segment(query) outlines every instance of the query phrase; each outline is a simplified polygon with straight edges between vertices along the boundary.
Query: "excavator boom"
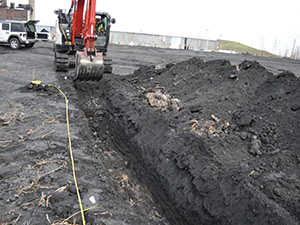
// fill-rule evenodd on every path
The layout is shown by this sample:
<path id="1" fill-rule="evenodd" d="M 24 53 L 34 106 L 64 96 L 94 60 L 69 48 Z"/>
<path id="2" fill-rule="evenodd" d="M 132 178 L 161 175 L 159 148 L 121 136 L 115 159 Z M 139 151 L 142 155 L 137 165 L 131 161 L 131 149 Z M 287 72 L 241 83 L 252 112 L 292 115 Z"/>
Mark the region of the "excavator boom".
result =
<path id="1" fill-rule="evenodd" d="M 78 50 L 76 54 L 75 69 L 75 79 L 84 80 L 99 80 L 102 78 L 104 71 L 104 62 L 102 53 L 97 53 L 95 46 L 95 42 L 98 37 L 95 33 L 96 21 L 96 0 L 75 0 L 72 3 L 75 7 L 73 19 L 76 23 L 72 31 L 74 37 L 81 35 L 84 48 L 81 52 Z M 86 9 L 83 28 L 82 29 L 83 15 L 83 11 L 85 2 L 86 4 Z M 75 44 L 75 40 L 72 39 L 72 43 Z"/>
<path id="2" fill-rule="evenodd" d="M 83 38 L 85 45 L 87 49 L 87 52 L 92 53 L 95 51 L 95 41 L 97 40 L 98 36 L 93 33 L 95 33 L 96 21 L 96 15 L 95 11 L 96 7 L 96 0 L 87 0 L 87 8 L 85 16 L 85 21 L 83 33 Z"/>

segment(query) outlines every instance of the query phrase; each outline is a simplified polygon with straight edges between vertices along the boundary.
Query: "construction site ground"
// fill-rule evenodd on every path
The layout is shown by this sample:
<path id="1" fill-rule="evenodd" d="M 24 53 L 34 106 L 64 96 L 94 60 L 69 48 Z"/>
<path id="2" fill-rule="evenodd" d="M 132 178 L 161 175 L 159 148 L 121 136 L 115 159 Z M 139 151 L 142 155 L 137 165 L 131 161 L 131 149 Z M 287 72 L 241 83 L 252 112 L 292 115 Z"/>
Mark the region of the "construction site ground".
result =
<path id="1" fill-rule="evenodd" d="M 124 224 L 146 224 L 155 225 L 172 224 L 185 225 L 206 224 L 300 224 L 300 62 L 288 59 L 277 59 L 240 55 L 115 45 L 110 46 L 108 55 L 114 60 L 113 74 L 104 76 L 100 82 L 73 82 L 74 71 L 56 73 L 53 69 L 53 47 L 51 42 L 40 42 L 31 49 L 23 48 L 15 51 L 0 45 L 0 224 L 83 224 L 73 177 L 69 149 L 64 96 L 54 87 L 46 84 L 53 84 L 60 88 L 68 98 L 70 129 L 76 174 L 87 224 L 117 225 Z M 43 85 L 31 85 L 32 80 L 41 80 Z"/>

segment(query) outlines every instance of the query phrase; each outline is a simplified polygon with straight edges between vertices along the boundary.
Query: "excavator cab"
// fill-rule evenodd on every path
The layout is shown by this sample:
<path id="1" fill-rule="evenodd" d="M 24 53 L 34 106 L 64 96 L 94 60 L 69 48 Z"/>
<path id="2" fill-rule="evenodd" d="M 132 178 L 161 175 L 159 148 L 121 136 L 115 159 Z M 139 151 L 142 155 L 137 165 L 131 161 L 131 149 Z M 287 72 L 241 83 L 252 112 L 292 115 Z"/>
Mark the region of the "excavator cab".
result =
<path id="1" fill-rule="evenodd" d="M 98 37 L 96 41 L 95 42 L 95 46 L 97 50 L 97 51 L 102 52 L 105 54 L 106 54 L 109 42 L 110 32 L 110 24 L 114 24 L 115 23 L 115 19 L 110 17 L 111 16 L 107 13 L 103 12 L 96 12 L 96 26 L 95 33 Z M 97 23 L 98 21 L 98 25 Z"/>
<path id="2" fill-rule="evenodd" d="M 55 68 L 56 71 L 68 71 L 70 67 L 75 67 L 75 80 L 100 80 L 104 73 L 112 73 L 112 60 L 106 56 L 109 42 L 110 30 L 111 24 L 115 23 L 115 19 L 111 18 L 109 14 L 104 12 L 95 12 L 95 6 L 96 0 L 90 0 L 85 13 L 83 11 L 85 0 L 73 0 L 71 8 L 68 12 L 60 9 L 55 11 L 58 17 L 56 25 L 56 40 L 54 44 Z M 97 20 L 101 22 L 102 29 L 98 29 L 98 25 Z"/>

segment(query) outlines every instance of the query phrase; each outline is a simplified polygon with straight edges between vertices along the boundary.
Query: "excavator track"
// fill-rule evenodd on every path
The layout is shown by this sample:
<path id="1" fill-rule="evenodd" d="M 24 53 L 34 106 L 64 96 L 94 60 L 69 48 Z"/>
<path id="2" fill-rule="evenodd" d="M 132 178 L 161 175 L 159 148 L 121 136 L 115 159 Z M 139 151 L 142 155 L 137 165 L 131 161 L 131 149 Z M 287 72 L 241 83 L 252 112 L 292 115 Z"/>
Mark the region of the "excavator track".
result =
<path id="1" fill-rule="evenodd" d="M 69 67 L 69 58 L 67 54 L 58 52 L 55 52 L 55 63 L 54 61 L 55 67 L 55 71 L 68 71 Z"/>
<path id="2" fill-rule="evenodd" d="M 112 59 L 108 58 L 104 56 L 104 73 L 108 73 L 108 74 L 112 73 L 112 66 L 113 62 Z"/>

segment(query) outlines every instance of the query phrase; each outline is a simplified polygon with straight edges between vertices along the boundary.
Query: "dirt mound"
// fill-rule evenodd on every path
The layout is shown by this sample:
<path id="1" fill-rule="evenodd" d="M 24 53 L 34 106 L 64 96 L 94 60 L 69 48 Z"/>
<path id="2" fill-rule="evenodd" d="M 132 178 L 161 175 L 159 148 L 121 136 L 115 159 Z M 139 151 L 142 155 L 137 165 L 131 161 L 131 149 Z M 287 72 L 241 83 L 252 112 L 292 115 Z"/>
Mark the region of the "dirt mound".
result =
<path id="1" fill-rule="evenodd" d="M 299 171 L 300 155 L 299 151 L 300 141 L 300 117 L 299 110 L 300 80 L 291 73 L 285 72 L 275 76 L 257 62 L 245 61 L 236 67 L 226 60 L 217 60 L 205 62 L 198 57 L 175 64 L 169 64 L 164 68 L 160 69 L 144 66 L 128 76 L 108 76 L 92 90 L 98 90 L 98 96 L 107 101 L 107 119 L 110 132 L 120 151 L 130 160 L 130 164 L 137 172 L 150 189 L 156 200 L 161 203 L 172 224 L 298 224 L 300 220 L 300 192 Z M 171 106 L 172 99 L 176 99 L 176 108 Z"/>

